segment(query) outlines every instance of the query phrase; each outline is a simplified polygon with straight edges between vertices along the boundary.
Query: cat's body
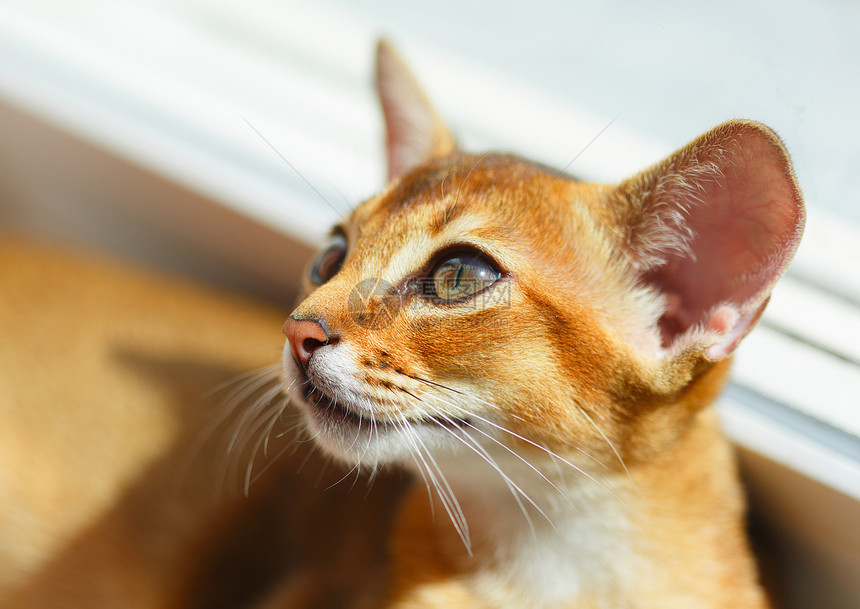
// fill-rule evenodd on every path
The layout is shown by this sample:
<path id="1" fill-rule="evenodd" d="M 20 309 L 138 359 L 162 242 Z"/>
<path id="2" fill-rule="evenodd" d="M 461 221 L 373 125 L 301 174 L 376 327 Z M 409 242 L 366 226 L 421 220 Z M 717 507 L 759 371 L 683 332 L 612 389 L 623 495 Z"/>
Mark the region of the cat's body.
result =
<path id="1" fill-rule="evenodd" d="M 86 433 L 88 416 L 116 422 L 111 442 L 64 474 L 58 467 L 40 488 L 25 466 L 0 484 L 0 554 L 15 567 L 0 583 L 0 602 L 28 608 L 52 606 L 83 572 L 93 579 L 79 590 L 80 606 L 115 606 L 127 594 L 142 606 L 578 607 L 765 607 L 743 528 L 744 503 L 730 445 L 719 429 L 712 404 L 727 378 L 730 354 L 761 314 L 771 288 L 796 249 L 804 219 L 801 200 L 784 147 L 767 128 L 744 120 L 724 124 L 651 169 L 616 186 L 582 183 L 513 156 L 462 154 L 397 56 L 383 43 L 379 53 L 379 86 L 387 123 L 390 186 L 343 221 L 308 276 L 307 296 L 285 323 L 284 384 L 315 443 L 340 463 L 326 469 L 316 456 L 301 468 L 311 446 L 290 434 L 271 442 L 299 447 L 287 457 L 270 447 L 271 469 L 252 490 L 252 503 L 209 499 L 223 461 L 212 444 L 195 448 L 190 486 L 175 494 L 164 490 L 175 474 L 205 422 L 202 406 L 186 407 L 173 394 L 197 405 L 201 383 L 218 384 L 233 369 L 253 366 L 242 354 L 269 344 L 274 314 L 251 307 L 238 314 L 212 294 L 173 300 L 165 286 L 142 278 L 136 288 L 109 270 L 87 272 L 106 305 L 94 311 L 81 293 L 69 292 L 86 324 L 59 322 L 29 336 L 41 317 L 61 315 L 56 306 L 21 322 L 31 360 L 62 330 L 73 354 L 48 358 L 42 368 L 8 350 L 6 384 L 15 384 L 11 437 L 38 430 L 41 418 L 79 425 L 72 439 L 55 430 L 46 433 L 45 472 Z M 93 506 L 38 541 L 39 528 L 21 516 L 76 491 Z M 24 269 L 7 257 L 21 299 L 39 299 L 39 277 L 73 272 L 50 260 Z M 250 429 L 250 447 L 272 429 L 281 401 L 248 417 L 235 408 L 225 425 Z M 354 468 L 376 476 L 370 491 L 310 483 L 317 475 L 334 484 Z M 128 468 L 87 469 L 134 440 Z M 155 394 L 127 374 L 130 367 L 166 374 Z M 192 374 L 191 390 L 182 364 L 215 358 L 218 374 Z M 130 332 L 142 301 L 167 316 Z M 0 460 L 11 464 L 27 453 L 26 442 L 0 444 Z M 116 384 L 115 397 L 78 381 L 102 374 Z M 104 596 L 85 592 L 124 574 L 129 583 Z M 86 375 L 75 370 L 120 337 L 125 348 L 94 360 Z M 223 573 L 243 574 L 242 593 L 229 597 Z M 158 366 L 143 360 L 152 333 L 159 337 Z M 0 313 L 4 324 L 26 317 L 21 303 Z M 58 413 L 56 404 L 72 394 L 84 405 Z M 45 397 L 28 389 L 48 373 Z M 130 394 L 131 412 L 111 409 Z M 413 472 L 406 489 L 395 472 Z M 56 572 L 72 580 L 54 587 Z"/>

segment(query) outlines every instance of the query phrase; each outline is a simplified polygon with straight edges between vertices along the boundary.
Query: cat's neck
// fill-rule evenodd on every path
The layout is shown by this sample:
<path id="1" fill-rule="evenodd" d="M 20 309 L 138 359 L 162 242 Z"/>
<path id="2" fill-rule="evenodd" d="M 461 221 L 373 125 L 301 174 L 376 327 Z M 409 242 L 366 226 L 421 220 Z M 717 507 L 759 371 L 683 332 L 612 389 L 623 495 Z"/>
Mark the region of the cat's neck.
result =
<path id="1" fill-rule="evenodd" d="M 515 456 L 496 452 L 494 456 L 506 479 L 482 460 L 453 462 L 447 470 L 450 485 L 469 528 L 461 534 L 464 549 L 470 552 L 475 563 L 482 565 L 473 583 L 481 596 L 502 606 L 552 607 L 579 598 L 624 598 L 622 591 L 635 558 L 632 548 L 630 500 L 637 490 L 626 473 L 605 475 L 584 473 L 572 469 L 572 455 L 528 459 L 528 463 Z M 446 529 L 445 514 L 436 514 L 437 524 Z M 508 582 L 502 590 L 498 582 Z"/>
<path id="2" fill-rule="evenodd" d="M 546 530 L 559 532 L 569 520 L 580 520 L 598 505 L 602 511 L 605 504 L 615 504 L 624 508 L 623 496 L 629 492 L 632 482 L 626 474 L 589 472 L 583 468 L 577 469 L 573 456 L 560 454 L 523 457 L 502 448 L 485 447 L 484 455 L 455 455 L 447 459 L 438 459 L 439 466 L 451 491 L 450 495 L 455 501 L 454 505 L 473 517 L 467 519 L 468 531 L 462 531 L 464 537 L 469 538 L 474 533 L 479 538 L 488 536 L 496 540 L 508 535 L 520 541 L 528 537 L 540 536 Z M 479 514 L 493 514 L 493 519 L 479 518 Z M 434 502 L 445 508 L 434 491 Z"/>
<path id="3" fill-rule="evenodd" d="M 684 606 L 696 597 L 685 587 L 685 576 L 698 583 L 705 576 L 714 582 L 713 600 L 715 608 L 732 595 L 759 594 L 745 585 L 755 578 L 753 566 L 744 556 L 745 541 L 740 529 L 730 524 L 741 519 L 742 502 L 736 490 L 730 450 L 719 432 L 714 411 L 703 412 L 675 447 L 650 463 L 630 464 L 628 472 L 589 476 L 560 469 L 558 459 L 533 460 L 527 465 L 512 455 L 496 455 L 508 477 L 507 481 L 482 461 L 463 457 L 439 463 L 469 529 L 457 533 L 437 496 L 430 506 L 424 486 L 417 484 L 402 513 L 395 550 L 409 588 L 421 590 L 414 580 L 416 573 L 441 571 L 476 597 L 488 600 L 488 607 L 587 607 L 638 606 L 643 598 L 649 598 L 642 606 Z M 417 538 L 432 548 L 427 556 L 417 555 L 413 544 Z M 658 566 L 670 562 L 680 565 L 671 577 Z M 761 598 L 750 598 L 745 606 L 764 606 Z M 713 523 L 722 521 L 726 526 L 714 527 Z"/>

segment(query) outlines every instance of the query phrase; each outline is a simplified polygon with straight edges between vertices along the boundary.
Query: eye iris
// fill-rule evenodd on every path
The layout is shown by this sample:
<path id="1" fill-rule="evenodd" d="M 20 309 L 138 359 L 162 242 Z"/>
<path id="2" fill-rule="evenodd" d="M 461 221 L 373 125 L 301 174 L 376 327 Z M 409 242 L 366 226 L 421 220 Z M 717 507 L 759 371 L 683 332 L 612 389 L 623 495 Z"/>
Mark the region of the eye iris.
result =
<path id="1" fill-rule="evenodd" d="M 340 268 L 343 258 L 343 252 L 336 249 L 334 250 L 328 250 L 321 260 L 319 268 L 319 273 L 321 277 L 327 280 L 334 276 Z"/>
<path id="2" fill-rule="evenodd" d="M 311 273 L 311 278 L 313 282 L 320 285 L 326 282 L 334 276 L 340 269 L 346 256 L 346 243 L 344 238 L 338 235 L 333 240 L 330 246 L 322 253 L 313 267 Z"/>
<path id="3" fill-rule="evenodd" d="M 434 287 L 437 296 L 444 300 L 456 300 L 468 297 L 482 290 L 496 281 L 501 274 L 486 262 L 477 258 L 457 256 L 449 259 L 442 263 L 433 274 Z"/>

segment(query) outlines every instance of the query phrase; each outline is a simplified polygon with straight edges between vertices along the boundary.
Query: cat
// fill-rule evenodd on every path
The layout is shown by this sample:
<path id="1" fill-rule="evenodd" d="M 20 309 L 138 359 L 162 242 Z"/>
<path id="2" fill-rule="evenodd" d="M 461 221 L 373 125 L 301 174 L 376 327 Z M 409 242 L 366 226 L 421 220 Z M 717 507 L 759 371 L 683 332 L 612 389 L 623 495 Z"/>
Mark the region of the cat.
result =
<path id="1" fill-rule="evenodd" d="M 384 41 L 377 48 L 377 85 L 385 119 L 389 184 L 333 230 L 328 244 L 307 270 L 303 297 L 293 313 L 118 264 L 3 238 L 0 244 L 0 319 L 5 336 L 0 350 L 0 606 L 27 609 L 65 607 L 644 607 L 765 607 L 744 530 L 744 500 L 731 447 L 719 428 L 713 404 L 727 378 L 732 352 L 756 322 L 798 245 L 804 221 L 803 203 L 786 150 L 772 130 L 751 121 L 726 122 L 659 163 L 616 185 L 589 184 L 512 155 L 463 153 L 396 52 Z M 236 470 L 250 496 L 217 490 Z"/>
<path id="2" fill-rule="evenodd" d="M 747 608 L 767 606 L 744 532 L 744 503 L 730 444 L 720 431 L 713 404 L 728 375 L 731 354 L 762 314 L 771 290 L 797 249 L 805 221 L 802 199 L 786 149 L 774 132 L 759 123 L 737 119 L 720 125 L 652 167 L 616 185 L 587 184 L 513 155 L 463 153 L 396 52 L 383 41 L 377 52 L 377 84 L 385 119 L 389 184 L 332 231 L 329 244 L 309 270 L 305 298 L 286 321 L 284 365 L 290 393 L 316 443 L 329 455 L 372 473 L 389 467 L 413 471 L 415 480 L 396 516 L 391 542 L 392 574 L 385 607 L 680 607 Z"/>

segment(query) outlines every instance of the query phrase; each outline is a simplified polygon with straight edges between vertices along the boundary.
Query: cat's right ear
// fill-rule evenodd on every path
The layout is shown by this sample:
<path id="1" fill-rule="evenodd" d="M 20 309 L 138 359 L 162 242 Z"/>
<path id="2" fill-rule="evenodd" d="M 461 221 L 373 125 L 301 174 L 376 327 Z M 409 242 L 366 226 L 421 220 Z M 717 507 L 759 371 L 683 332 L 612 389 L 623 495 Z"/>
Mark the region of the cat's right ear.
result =
<path id="1" fill-rule="evenodd" d="M 392 46 L 386 40 L 380 40 L 377 45 L 376 68 L 376 83 L 385 122 L 388 171 L 389 180 L 396 179 L 416 167 L 433 158 L 448 155 L 456 150 L 455 140 L 429 101 L 417 81 Z"/>

